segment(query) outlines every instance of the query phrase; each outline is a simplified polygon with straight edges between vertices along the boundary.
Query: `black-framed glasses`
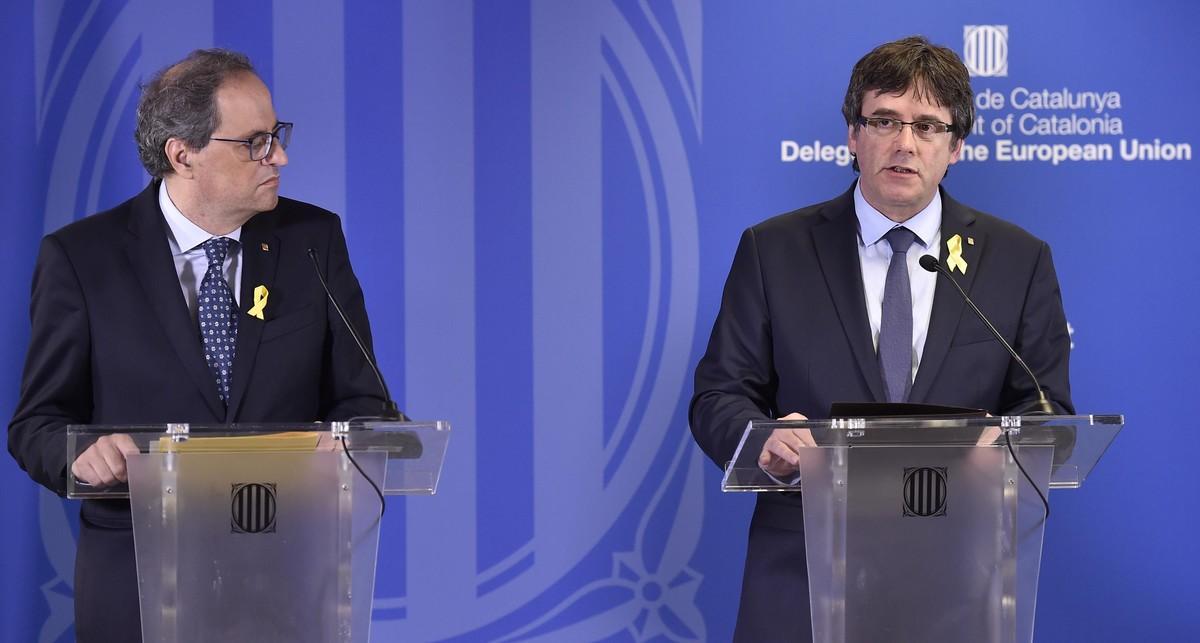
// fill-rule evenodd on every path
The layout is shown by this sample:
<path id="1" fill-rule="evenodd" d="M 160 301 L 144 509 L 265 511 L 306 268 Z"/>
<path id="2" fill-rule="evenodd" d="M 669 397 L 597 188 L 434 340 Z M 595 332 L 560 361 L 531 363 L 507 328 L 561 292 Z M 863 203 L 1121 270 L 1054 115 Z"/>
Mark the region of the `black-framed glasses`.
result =
<path id="1" fill-rule="evenodd" d="M 247 139 L 238 139 L 210 137 L 210 140 L 239 143 L 246 145 L 249 151 L 250 161 L 259 161 L 268 157 L 271 153 L 275 142 L 277 139 L 282 149 L 286 150 L 290 142 L 291 135 L 294 124 L 290 122 L 278 122 L 272 131 L 258 133 Z"/>
<path id="2" fill-rule="evenodd" d="M 891 136 L 899 134 L 905 126 L 909 126 L 916 137 L 925 141 L 931 141 L 950 130 L 951 125 L 940 121 L 932 120 L 921 120 L 909 122 L 890 117 L 865 117 L 859 116 L 858 123 L 867 127 L 868 132 L 880 136 Z"/>

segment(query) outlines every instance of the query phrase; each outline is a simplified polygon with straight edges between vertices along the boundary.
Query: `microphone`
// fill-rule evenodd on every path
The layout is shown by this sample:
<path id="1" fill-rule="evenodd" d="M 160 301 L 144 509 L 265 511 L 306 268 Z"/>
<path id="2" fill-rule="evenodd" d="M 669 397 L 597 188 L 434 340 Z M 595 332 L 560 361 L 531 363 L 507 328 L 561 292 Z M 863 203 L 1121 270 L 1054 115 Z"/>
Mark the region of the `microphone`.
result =
<path id="1" fill-rule="evenodd" d="M 375 376 L 385 399 L 383 411 L 379 419 L 405 422 L 410 420 L 399 410 L 397 405 L 390 395 L 388 388 L 370 353 L 362 340 L 328 286 L 319 266 L 317 250 L 309 248 L 307 253 L 312 262 L 316 274 L 321 286 L 355 342 Z"/>
<path id="2" fill-rule="evenodd" d="M 919 258 L 919 263 L 922 268 L 930 272 L 935 272 L 945 277 L 956 289 L 971 309 L 1009 353 L 1012 357 L 1028 375 L 1033 382 L 1038 394 L 1039 400 L 1034 403 L 1035 409 L 1027 414 L 1038 415 L 1055 415 L 1054 411 L 1034 373 L 1020 356 L 997 330 L 961 287 L 945 267 L 933 255 L 924 255 Z"/>

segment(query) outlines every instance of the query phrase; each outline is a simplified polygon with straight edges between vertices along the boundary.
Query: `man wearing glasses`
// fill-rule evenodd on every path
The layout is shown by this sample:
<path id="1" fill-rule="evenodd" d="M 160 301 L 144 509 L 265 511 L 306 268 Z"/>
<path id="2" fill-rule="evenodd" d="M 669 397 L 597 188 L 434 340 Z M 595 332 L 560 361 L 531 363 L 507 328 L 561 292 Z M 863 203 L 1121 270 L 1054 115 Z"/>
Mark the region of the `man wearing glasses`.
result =
<path id="1" fill-rule="evenodd" d="M 31 303 L 31 337 L 18 406 L 9 427 L 9 451 L 34 480 L 62 496 L 67 488 L 67 424 L 107 424 L 308 422 L 377 414 L 383 402 L 369 368 L 342 322 L 333 316 L 309 255 L 310 249 L 353 324 L 370 338 L 363 296 L 351 267 L 339 219 L 331 212 L 277 195 L 293 124 L 278 121 L 269 92 L 244 55 L 224 50 L 200 50 L 158 73 L 142 90 L 135 133 L 140 159 L 153 179 L 143 192 L 112 209 L 78 221 L 44 237 L 36 264 Z M 75 579 L 76 635 L 80 641 L 140 641 L 138 594 L 129 505 L 126 501 L 86 501 L 82 503 Z M 103 437 L 74 460 L 71 471 L 81 483 L 104 487 L 126 481 L 125 455 L 137 449 L 125 435 Z"/>
<path id="2" fill-rule="evenodd" d="M 833 402 L 903 402 L 954 405 L 1010 415 L 1027 409 L 1039 398 L 1033 385 L 944 279 L 919 267 L 921 255 L 937 256 L 1037 375 L 1057 413 L 1073 413 L 1068 380 L 1069 337 L 1049 247 L 1020 228 L 956 202 L 939 185 L 957 159 L 975 118 L 968 72 L 955 53 L 917 36 L 878 46 L 855 64 L 842 108 L 858 178 L 849 190 L 833 200 L 775 217 L 745 230 L 736 252 L 707 350 L 696 370 L 690 420 L 695 440 L 720 467 L 730 461 L 749 420 L 824 417 Z M 798 493 L 760 494 L 751 525 L 735 639 L 741 641 L 798 641 L 811 639 L 802 510 Z M 759 465 L 778 480 L 797 479 L 797 449 L 813 443 L 805 431 L 776 431 L 759 456 Z"/>

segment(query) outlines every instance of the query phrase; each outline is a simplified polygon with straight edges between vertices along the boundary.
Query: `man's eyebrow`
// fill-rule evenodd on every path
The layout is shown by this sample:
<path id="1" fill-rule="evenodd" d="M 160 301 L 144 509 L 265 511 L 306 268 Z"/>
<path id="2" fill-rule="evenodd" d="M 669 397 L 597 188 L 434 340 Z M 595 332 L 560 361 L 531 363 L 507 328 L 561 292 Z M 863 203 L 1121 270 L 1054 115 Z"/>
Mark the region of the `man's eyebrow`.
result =
<path id="1" fill-rule="evenodd" d="M 901 117 L 898 111 L 888 108 L 878 108 L 872 112 L 872 116 L 897 118 Z M 918 114 L 914 117 L 914 121 L 930 121 L 943 122 L 940 116 L 933 114 Z"/>
<path id="2" fill-rule="evenodd" d="M 272 133 L 279 124 L 280 122 L 276 120 L 276 123 L 268 129 L 262 130 L 256 130 L 249 133 L 242 137 L 242 138 L 247 140 L 259 135 Z"/>
<path id="3" fill-rule="evenodd" d="M 915 120 L 920 121 L 927 121 L 944 122 L 939 115 L 931 114 L 919 114 L 915 116 Z"/>

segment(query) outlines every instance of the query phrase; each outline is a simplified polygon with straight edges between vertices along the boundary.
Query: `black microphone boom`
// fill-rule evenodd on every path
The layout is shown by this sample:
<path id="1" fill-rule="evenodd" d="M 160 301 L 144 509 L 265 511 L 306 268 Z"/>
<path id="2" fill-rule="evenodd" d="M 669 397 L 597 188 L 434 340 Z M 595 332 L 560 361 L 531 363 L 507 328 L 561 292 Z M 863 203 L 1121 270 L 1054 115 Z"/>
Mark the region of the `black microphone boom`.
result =
<path id="1" fill-rule="evenodd" d="M 1055 415 L 1054 410 L 1034 373 L 1020 356 L 997 330 L 984 314 L 966 293 L 945 267 L 933 255 L 924 255 L 919 258 L 919 263 L 922 268 L 930 272 L 935 272 L 945 277 L 956 289 L 970 308 L 1027 374 L 1033 382 L 1039 398 L 1035 404 L 1037 409 L 1032 414 Z"/>
<path id="2" fill-rule="evenodd" d="M 314 266 L 314 270 L 325 293 L 339 315 L 343 323 L 348 330 L 375 376 L 385 399 L 384 406 L 380 419 L 391 421 L 408 421 L 407 417 L 399 410 L 397 405 L 390 395 L 388 388 L 375 362 L 367 348 L 328 286 L 320 269 L 317 251 L 310 247 L 307 252 Z"/>

